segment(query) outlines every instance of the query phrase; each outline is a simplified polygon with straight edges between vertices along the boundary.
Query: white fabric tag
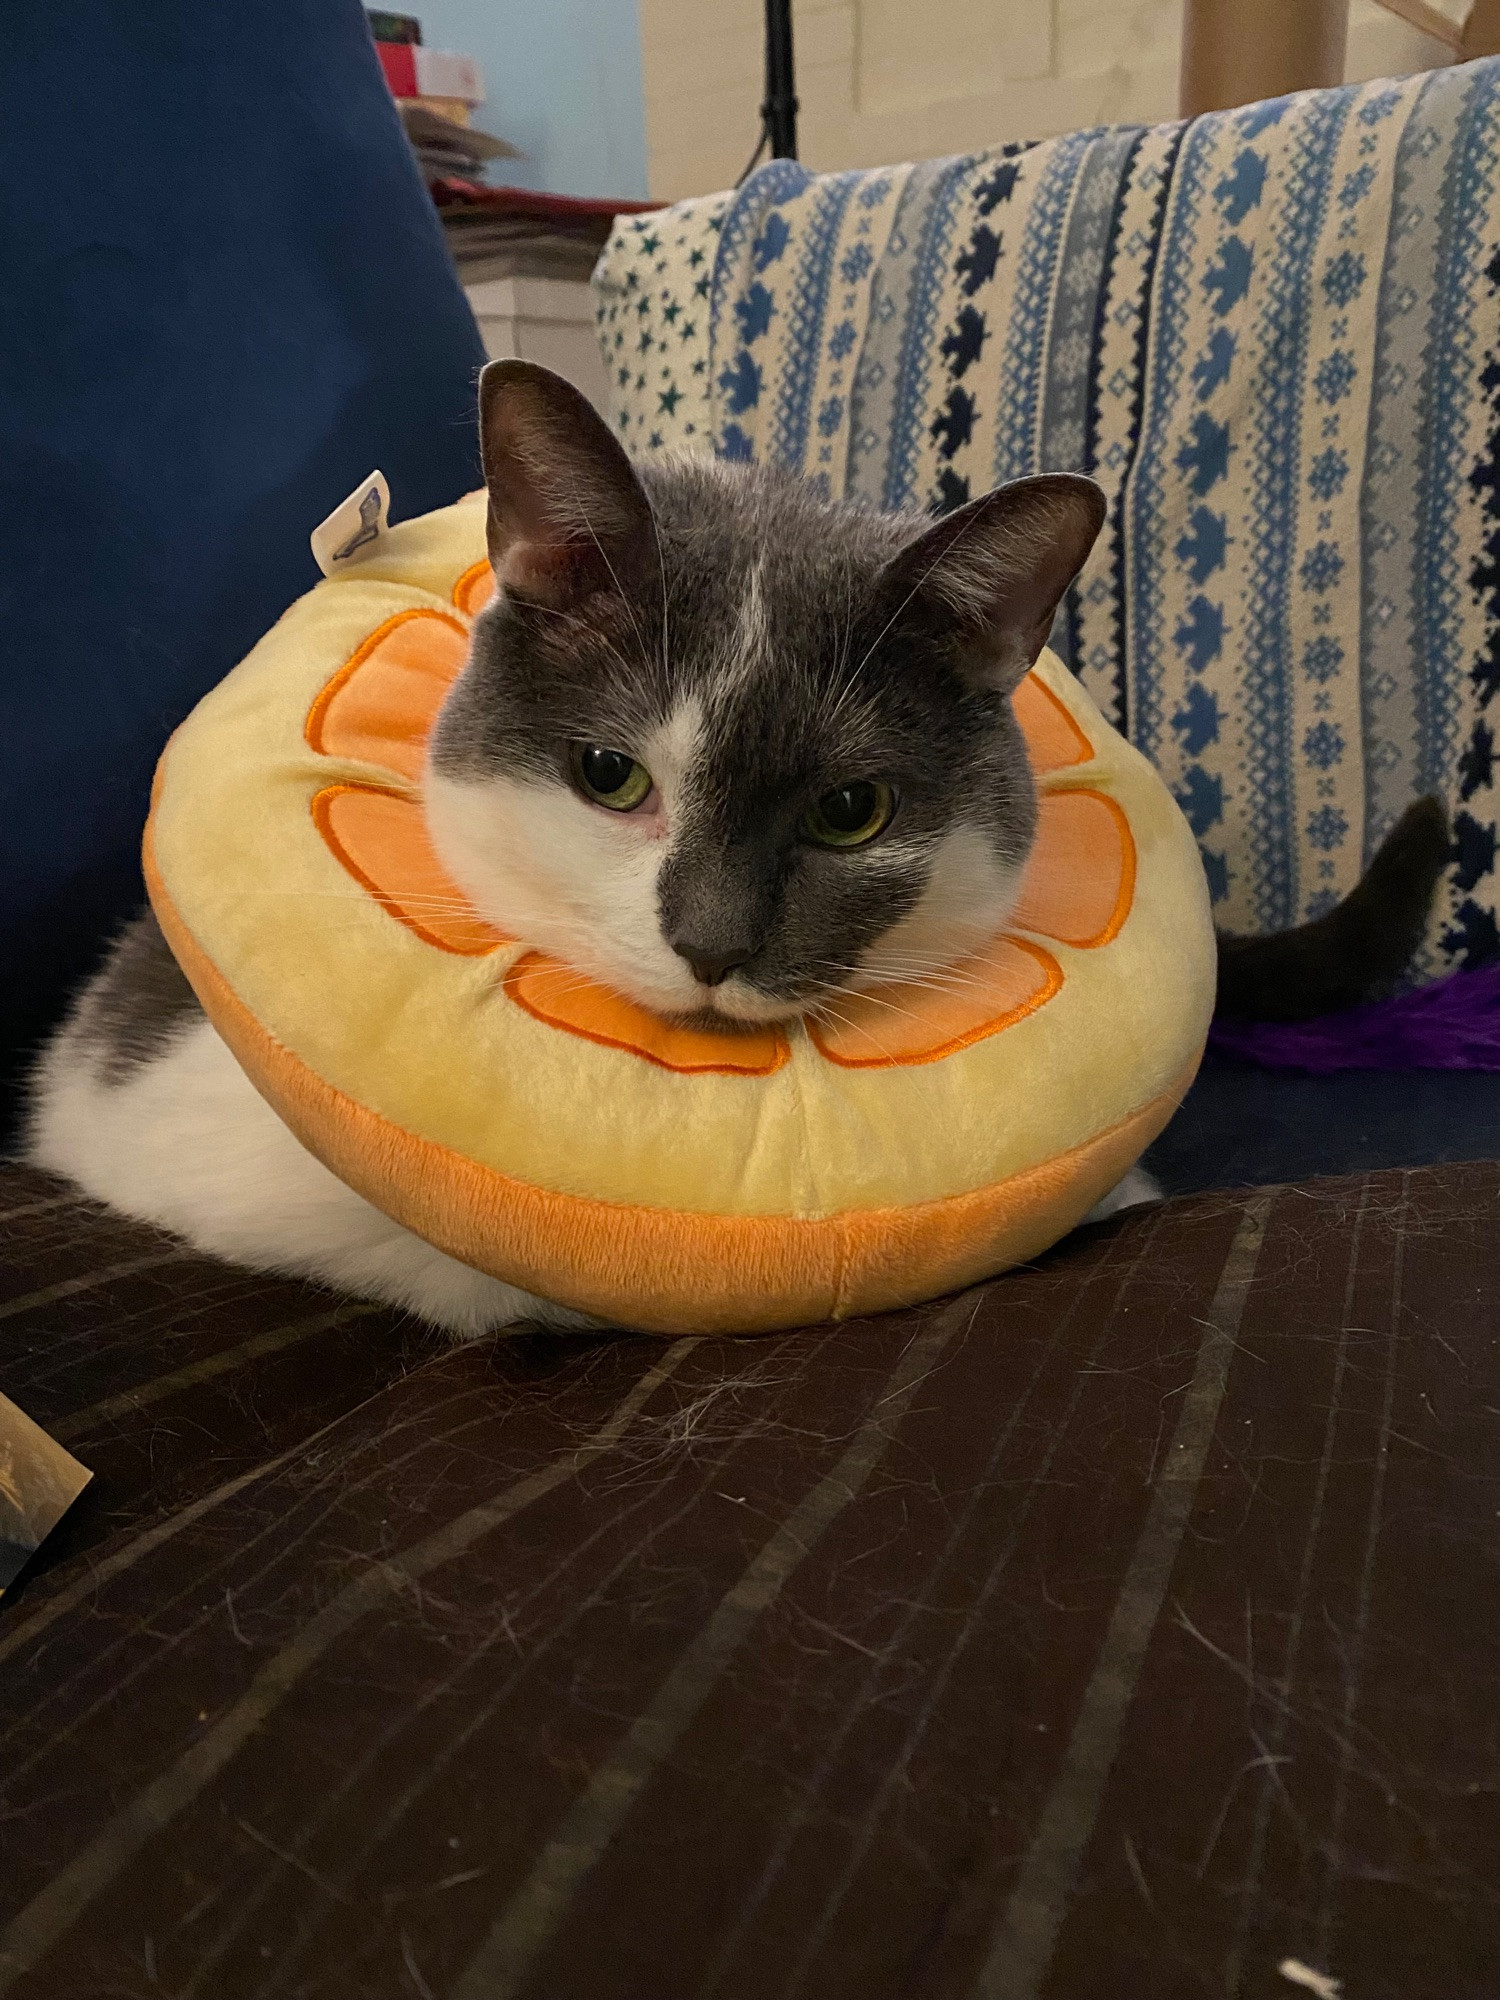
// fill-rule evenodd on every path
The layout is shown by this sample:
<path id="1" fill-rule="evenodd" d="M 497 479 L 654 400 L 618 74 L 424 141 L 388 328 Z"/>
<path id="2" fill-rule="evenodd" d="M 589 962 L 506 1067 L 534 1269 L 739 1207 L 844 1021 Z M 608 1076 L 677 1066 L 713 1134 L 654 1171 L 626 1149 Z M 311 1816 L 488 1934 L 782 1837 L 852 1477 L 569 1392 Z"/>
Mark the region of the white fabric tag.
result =
<path id="1" fill-rule="evenodd" d="M 375 470 L 314 530 L 310 538 L 312 551 L 322 573 L 329 577 L 346 564 L 371 553 L 387 533 L 390 492 L 384 473 Z"/>

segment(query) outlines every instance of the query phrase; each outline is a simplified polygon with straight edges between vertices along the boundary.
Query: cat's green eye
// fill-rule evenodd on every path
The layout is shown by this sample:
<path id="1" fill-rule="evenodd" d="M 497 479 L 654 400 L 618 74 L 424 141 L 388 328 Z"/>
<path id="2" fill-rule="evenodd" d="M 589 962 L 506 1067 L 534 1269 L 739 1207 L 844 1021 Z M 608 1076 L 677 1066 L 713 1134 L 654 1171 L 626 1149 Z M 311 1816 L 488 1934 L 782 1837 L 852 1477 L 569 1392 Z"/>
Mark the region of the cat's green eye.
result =
<path id="1" fill-rule="evenodd" d="M 573 744 L 570 753 L 570 762 L 575 782 L 588 799 L 611 810 L 623 813 L 632 811 L 644 801 L 652 789 L 653 780 L 644 766 L 625 752 L 591 744 Z"/>
<path id="2" fill-rule="evenodd" d="M 880 833 L 891 820 L 897 802 L 893 786 L 883 781 L 858 780 L 829 791 L 819 798 L 804 816 L 803 831 L 806 837 L 818 845 L 835 848 L 846 848 L 864 845 Z"/>

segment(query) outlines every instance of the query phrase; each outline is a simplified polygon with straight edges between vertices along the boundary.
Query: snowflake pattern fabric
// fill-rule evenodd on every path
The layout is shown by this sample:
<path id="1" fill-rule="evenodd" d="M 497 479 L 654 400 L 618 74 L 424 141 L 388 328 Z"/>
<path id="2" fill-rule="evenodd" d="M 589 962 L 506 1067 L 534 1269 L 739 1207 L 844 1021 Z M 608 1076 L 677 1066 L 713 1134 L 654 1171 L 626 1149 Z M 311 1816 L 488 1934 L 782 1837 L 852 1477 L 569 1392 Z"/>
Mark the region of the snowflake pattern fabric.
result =
<path id="1" fill-rule="evenodd" d="M 717 233 L 732 196 L 718 194 L 671 209 L 618 219 L 593 276 L 596 328 L 604 359 L 617 431 L 632 456 L 647 456 L 668 448 L 710 449 L 713 425 L 709 376 L 709 325 Z M 755 301 L 738 301 L 742 317 L 761 309 Z M 775 309 L 770 293 L 762 292 L 765 312 Z"/>
<path id="2" fill-rule="evenodd" d="M 1436 790 L 1454 820 L 1454 857 L 1420 964 L 1425 977 L 1500 955 L 1500 820 L 1494 794 L 1500 626 L 1500 60 L 1400 80 L 1302 95 L 1154 128 L 1115 128 L 894 169 L 819 176 L 773 161 L 734 192 L 619 223 L 595 279 L 621 437 L 637 453 L 684 446 L 792 467 L 832 496 L 943 512 L 1005 479 L 1040 470 L 1086 470 L 1106 488 L 1110 520 L 1055 626 L 1052 642 L 1109 715 L 1161 769 L 1197 836 L 1221 924 L 1240 931 L 1275 929 L 1317 915 L 1348 890 L 1407 802 Z"/>

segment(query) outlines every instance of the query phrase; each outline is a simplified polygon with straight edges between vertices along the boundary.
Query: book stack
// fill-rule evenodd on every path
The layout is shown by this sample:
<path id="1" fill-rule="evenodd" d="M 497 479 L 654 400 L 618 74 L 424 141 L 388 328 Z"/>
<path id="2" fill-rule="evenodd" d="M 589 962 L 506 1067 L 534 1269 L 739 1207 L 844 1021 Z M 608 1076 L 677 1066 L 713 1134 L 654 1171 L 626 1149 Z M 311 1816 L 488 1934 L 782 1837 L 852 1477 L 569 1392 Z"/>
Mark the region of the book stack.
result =
<path id="1" fill-rule="evenodd" d="M 484 85 L 479 63 L 470 55 L 424 47 L 420 21 L 412 15 L 371 10 L 368 17 L 386 82 L 396 102 L 406 131 L 428 183 L 450 178 L 480 183 L 489 160 L 521 156 L 514 146 L 472 126 L 472 110 L 484 100 Z"/>
<path id="2" fill-rule="evenodd" d="M 431 183 L 450 248 L 465 285 L 500 278 L 545 278 L 586 283 L 618 213 L 645 212 L 658 203 L 578 198 L 505 187 L 479 187 L 459 178 Z"/>
<path id="3" fill-rule="evenodd" d="M 455 179 L 466 184 L 479 184 L 490 159 L 521 156 L 518 148 L 473 127 L 459 125 L 432 107 L 426 99 L 398 100 L 398 108 L 405 130 L 430 187 L 444 180 Z"/>
<path id="4" fill-rule="evenodd" d="M 653 209 L 654 203 L 583 199 L 483 184 L 484 167 L 495 158 L 522 156 L 512 144 L 475 129 L 470 120 L 485 94 L 479 65 L 471 56 L 426 48 L 417 16 L 369 9 L 368 16 L 386 79 L 440 214 L 448 244 L 465 287 L 505 280 L 554 280 L 585 287 L 617 214 Z"/>

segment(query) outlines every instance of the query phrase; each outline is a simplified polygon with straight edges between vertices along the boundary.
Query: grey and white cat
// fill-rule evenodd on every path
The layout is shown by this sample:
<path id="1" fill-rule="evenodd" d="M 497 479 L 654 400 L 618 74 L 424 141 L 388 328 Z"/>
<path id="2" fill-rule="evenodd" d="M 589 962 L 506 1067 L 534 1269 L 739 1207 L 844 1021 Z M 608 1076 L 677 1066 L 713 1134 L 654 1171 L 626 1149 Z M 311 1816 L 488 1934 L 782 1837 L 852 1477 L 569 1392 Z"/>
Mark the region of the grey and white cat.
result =
<path id="1" fill-rule="evenodd" d="M 1034 782 L 1008 696 L 1033 663 L 1105 516 L 1100 490 L 1085 478 L 1045 475 L 1000 488 L 938 521 L 819 502 L 803 484 L 763 470 L 689 459 L 634 467 L 589 405 L 560 378 L 527 363 L 496 362 L 479 384 L 490 554 L 499 587 L 433 733 L 423 792 L 432 837 L 452 876 L 497 927 L 660 1013 L 730 1026 L 803 1014 L 852 989 L 896 979 L 935 981 L 1003 925 L 1015 901 L 1037 821 Z M 42 1058 L 35 1078 L 28 1155 L 108 1204 L 241 1265 L 311 1277 L 469 1335 L 527 1317 L 566 1327 L 582 1317 L 460 1264 L 383 1216 L 308 1154 L 254 1089 L 204 1016 L 148 913 L 125 933 Z M 1107 1211 L 1154 1192 L 1137 1172 L 1102 1207 Z"/>

